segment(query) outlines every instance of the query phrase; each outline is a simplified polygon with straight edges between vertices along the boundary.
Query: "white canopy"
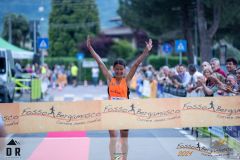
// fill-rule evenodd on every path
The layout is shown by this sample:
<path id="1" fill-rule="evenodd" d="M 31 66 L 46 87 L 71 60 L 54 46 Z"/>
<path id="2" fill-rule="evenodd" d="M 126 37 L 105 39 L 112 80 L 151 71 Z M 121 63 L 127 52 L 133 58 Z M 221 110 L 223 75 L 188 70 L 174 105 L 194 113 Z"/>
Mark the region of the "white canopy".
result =
<path id="1" fill-rule="evenodd" d="M 16 59 L 32 59 L 34 54 L 33 52 L 25 50 L 21 48 L 19 48 L 9 43 L 0 37 L 0 48 L 4 48 L 10 50 L 11 50 L 13 58 Z"/>

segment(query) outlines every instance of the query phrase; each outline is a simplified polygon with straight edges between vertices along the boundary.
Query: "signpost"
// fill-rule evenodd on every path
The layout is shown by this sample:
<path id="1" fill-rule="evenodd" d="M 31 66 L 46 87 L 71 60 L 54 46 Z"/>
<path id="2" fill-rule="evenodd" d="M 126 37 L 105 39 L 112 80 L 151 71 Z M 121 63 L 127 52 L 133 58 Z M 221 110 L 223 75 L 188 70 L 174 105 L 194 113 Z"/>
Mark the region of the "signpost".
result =
<path id="1" fill-rule="evenodd" d="M 164 43 L 162 46 L 162 52 L 164 53 L 165 57 L 165 65 L 168 65 L 168 57 L 170 53 L 171 55 L 172 51 L 172 46 L 168 43 Z"/>
<path id="2" fill-rule="evenodd" d="M 38 49 L 48 49 L 49 47 L 49 42 L 48 38 L 38 38 L 37 41 L 37 45 Z"/>
<path id="3" fill-rule="evenodd" d="M 179 53 L 179 64 L 182 64 L 182 54 L 183 52 L 187 52 L 187 41 L 185 40 L 175 40 L 175 49 L 176 53 Z"/>
<path id="4" fill-rule="evenodd" d="M 38 38 L 37 41 L 37 48 L 40 49 L 44 50 L 45 48 L 45 50 L 49 48 L 49 39 L 47 38 Z M 44 56 L 42 51 L 41 56 L 41 63 L 44 64 Z"/>

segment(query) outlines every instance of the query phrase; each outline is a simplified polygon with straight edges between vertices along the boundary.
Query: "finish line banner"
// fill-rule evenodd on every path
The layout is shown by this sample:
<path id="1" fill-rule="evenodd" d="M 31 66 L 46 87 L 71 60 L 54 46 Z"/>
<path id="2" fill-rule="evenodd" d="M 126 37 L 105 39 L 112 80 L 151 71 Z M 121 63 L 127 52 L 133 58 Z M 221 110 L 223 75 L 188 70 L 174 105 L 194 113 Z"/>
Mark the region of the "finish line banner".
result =
<path id="1" fill-rule="evenodd" d="M 186 98 L 175 98 L 153 99 L 141 99 L 112 101 L 108 100 L 102 101 L 88 101 L 66 102 L 17 103 L 0 105 L 0 112 L 2 115 L 5 123 L 5 127 L 8 133 L 33 133 L 40 132 L 63 131 L 90 130 L 130 129 L 166 128 L 187 127 L 227 126 L 240 126 L 240 98 L 237 96 L 233 97 L 218 97 Z"/>

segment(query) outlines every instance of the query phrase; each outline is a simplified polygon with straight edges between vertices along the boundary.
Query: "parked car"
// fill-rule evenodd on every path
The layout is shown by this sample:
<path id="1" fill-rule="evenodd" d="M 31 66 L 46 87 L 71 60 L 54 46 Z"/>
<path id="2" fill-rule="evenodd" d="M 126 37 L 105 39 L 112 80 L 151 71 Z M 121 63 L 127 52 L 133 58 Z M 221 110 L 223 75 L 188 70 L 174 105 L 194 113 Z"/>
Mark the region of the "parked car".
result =
<path id="1" fill-rule="evenodd" d="M 0 103 L 9 103 L 13 102 L 14 98 L 15 88 L 15 83 L 13 79 L 15 71 L 14 70 L 14 62 L 11 51 L 9 50 L 4 49 L 0 48 Z"/>

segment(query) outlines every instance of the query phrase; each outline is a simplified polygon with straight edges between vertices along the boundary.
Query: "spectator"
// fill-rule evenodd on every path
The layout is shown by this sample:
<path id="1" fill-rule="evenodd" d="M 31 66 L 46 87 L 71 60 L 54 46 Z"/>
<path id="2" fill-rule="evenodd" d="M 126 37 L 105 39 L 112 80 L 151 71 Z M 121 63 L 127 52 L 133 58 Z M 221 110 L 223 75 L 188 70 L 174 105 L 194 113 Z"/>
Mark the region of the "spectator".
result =
<path id="1" fill-rule="evenodd" d="M 72 82 L 73 81 L 72 83 L 75 88 L 77 85 L 77 81 L 78 71 L 78 67 L 73 63 L 72 62 L 71 69 Z"/>
<path id="2" fill-rule="evenodd" d="M 137 80 L 136 84 L 137 82 L 136 91 L 139 97 L 140 96 L 141 97 L 142 96 L 143 86 L 143 81 L 145 77 L 145 75 L 143 71 L 143 68 L 139 69 L 139 71 L 137 73 Z"/>
<path id="3" fill-rule="evenodd" d="M 72 81 L 71 72 L 71 65 L 68 65 L 67 70 L 66 68 L 67 81 L 69 85 L 70 85 Z"/>
<path id="4" fill-rule="evenodd" d="M 202 76 L 204 76 L 199 72 L 198 72 L 195 66 L 196 65 L 191 64 L 188 66 L 188 70 L 191 77 L 189 83 L 187 84 L 187 88 L 186 88 L 188 93 L 190 93 L 196 88 L 197 78 L 197 77 Z M 188 97 L 190 96 L 189 94 Z"/>
<path id="5" fill-rule="evenodd" d="M 30 64 L 27 64 L 24 70 L 26 71 L 24 72 L 31 73 L 33 72 L 32 68 Z"/>
<path id="6" fill-rule="evenodd" d="M 216 93 L 214 92 L 217 92 L 218 88 L 216 83 L 215 80 L 216 79 L 214 73 L 211 68 L 206 68 L 203 72 L 204 77 L 205 75 L 206 81 L 206 82 L 202 80 L 199 81 L 200 85 L 201 84 L 203 91 L 206 97 L 207 96 L 212 96 Z"/>
<path id="7" fill-rule="evenodd" d="M 157 86 L 157 93 L 158 97 L 163 97 L 164 95 L 164 86 L 168 85 L 170 80 L 169 78 L 169 74 L 170 70 L 168 66 L 164 66 L 161 68 L 160 69 L 159 73 L 156 73 L 157 77 L 156 75 L 158 83 Z"/>
<path id="8" fill-rule="evenodd" d="M 51 82 L 51 85 L 54 90 L 56 87 L 57 77 L 58 73 L 57 66 L 55 63 L 51 76 L 51 80 L 50 78 Z"/>
<path id="9" fill-rule="evenodd" d="M 211 68 L 211 66 L 209 62 L 205 61 L 204 61 L 201 66 L 202 70 L 202 71 L 207 68 Z"/>
<path id="10" fill-rule="evenodd" d="M 211 66 L 213 71 L 220 74 L 225 78 L 226 78 L 226 74 L 220 67 L 220 63 L 219 59 L 216 58 L 212 58 L 210 62 Z"/>
<path id="11" fill-rule="evenodd" d="M 200 97 L 204 97 L 205 95 L 203 90 L 202 83 L 206 83 L 206 80 L 204 76 L 202 75 L 203 76 L 198 76 L 197 78 L 196 87 L 193 91 L 195 94 L 195 96 Z"/>
<path id="12" fill-rule="evenodd" d="M 15 64 L 15 77 L 17 78 L 21 78 L 22 76 L 23 70 L 21 65 L 18 59 Z"/>
<path id="13" fill-rule="evenodd" d="M 231 74 L 227 76 L 226 83 L 226 91 L 224 91 L 228 93 L 227 95 L 229 96 L 236 95 L 238 90 L 237 77 L 235 75 L 231 75 Z"/>
<path id="14" fill-rule="evenodd" d="M 227 74 L 229 75 L 230 74 L 236 75 L 236 71 L 238 64 L 236 59 L 234 58 L 228 58 L 226 61 L 226 68 L 228 72 Z"/>
<path id="15" fill-rule="evenodd" d="M 58 74 L 58 78 L 57 81 L 58 85 L 58 89 L 61 91 L 67 84 L 67 77 L 65 73 L 61 70 L 60 70 Z"/>
<path id="16" fill-rule="evenodd" d="M 181 81 L 181 85 L 182 87 L 186 87 L 189 82 L 191 78 L 190 74 L 188 74 L 190 73 L 186 71 L 186 67 L 182 64 L 180 65 L 179 66 L 178 71 L 178 75 Z"/>
<path id="17" fill-rule="evenodd" d="M 146 76 L 148 79 L 152 79 L 153 77 L 153 75 L 154 71 L 152 66 L 150 64 L 147 68 L 146 72 Z"/>
<path id="18" fill-rule="evenodd" d="M 158 74 L 157 75 L 158 82 L 161 84 L 165 84 L 168 80 L 169 82 L 169 74 L 170 70 L 168 66 L 164 66 L 160 69 L 160 73 Z"/>
<path id="19" fill-rule="evenodd" d="M 197 71 L 196 67 L 194 66 L 196 65 L 190 64 L 188 67 L 189 75 L 190 73 L 191 78 L 189 82 L 190 83 L 196 83 L 197 81 L 197 77 L 199 76 L 203 76 L 203 74 Z"/>
<path id="20" fill-rule="evenodd" d="M 175 86 L 173 87 L 179 88 L 181 84 L 181 80 L 179 76 L 176 74 L 175 69 L 171 69 L 169 73 L 169 80 L 170 78 L 169 84 Z"/>
<path id="21" fill-rule="evenodd" d="M 156 98 L 157 96 L 157 91 L 158 87 L 157 83 L 158 85 L 157 81 L 157 77 L 155 73 L 150 81 L 151 92 L 150 97 L 151 98 Z"/>
<path id="22" fill-rule="evenodd" d="M 42 92 L 43 94 L 47 94 L 47 92 L 49 84 L 49 79 L 50 73 L 49 72 L 48 65 L 47 64 L 43 64 L 41 68 L 41 78 L 40 76 L 41 80 L 41 86 Z"/>
<path id="23" fill-rule="evenodd" d="M 219 94 L 215 94 L 215 96 L 223 95 L 225 96 L 229 96 L 236 95 L 238 92 L 238 88 L 237 79 L 235 75 L 228 75 L 226 81 L 225 83 L 224 81 L 224 83 L 220 81 L 217 77 L 212 77 L 212 80 L 217 84 L 218 88 L 219 88 L 217 92 Z"/>
<path id="24" fill-rule="evenodd" d="M 40 67 L 38 63 L 34 63 L 33 67 L 33 71 L 34 71 L 36 75 L 35 76 L 39 75 L 40 73 Z"/>

